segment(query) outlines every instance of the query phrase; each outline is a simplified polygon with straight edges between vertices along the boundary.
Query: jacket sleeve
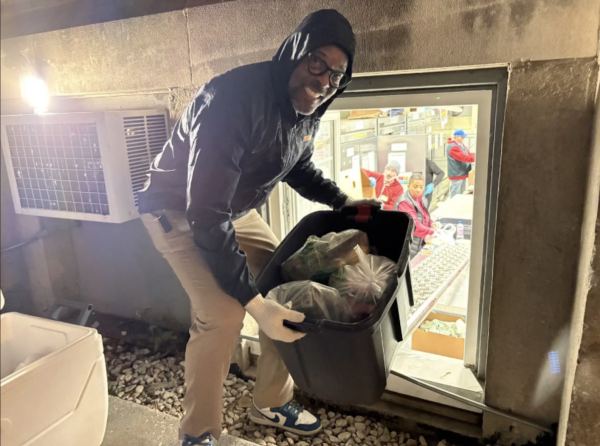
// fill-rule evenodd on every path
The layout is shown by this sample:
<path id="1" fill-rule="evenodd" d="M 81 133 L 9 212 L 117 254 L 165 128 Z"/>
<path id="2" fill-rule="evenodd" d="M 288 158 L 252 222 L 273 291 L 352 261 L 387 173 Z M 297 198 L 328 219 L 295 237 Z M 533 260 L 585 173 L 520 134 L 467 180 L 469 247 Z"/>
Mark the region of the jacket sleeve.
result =
<path id="1" fill-rule="evenodd" d="M 315 166 L 311 159 L 313 152 L 313 146 L 312 144 L 304 151 L 299 160 L 289 173 L 284 177 L 283 181 L 287 183 L 303 197 L 311 201 L 321 203 L 329 206 L 335 209 L 341 208 L 345 203 L 348 197 L 332 180 L 324 178 L 322 171 Z"/>
<path id="2" fill-rule="evenodd" d="M 211 270 L 217 282 L 225 293 L 235 298 L 244 306 L 259 293 L 248 267 L 245 254 L 240 250 L 231 218 L 231 202 L 236 190 L 241 173 L 240 164 L 244 150 L 244 143 L 247 139 L 246 130 L 244 126 L 247 121 L 243 116 L 243 104 L 234 102 L 229 98 L 223 98 L 206 86 L 205 90 L 199 94 L 186 111 L 187 115 L 190 152 L 188 171 L 187 200 L 187 218 L 193 233 L 194 241 Z"/>
<path id="3" fill-rule="evenodd" d="M 433 182 L 434 187 L 436 187 L 441 183 L 445 176 L 445 172 L 434 162 L 430 160 L 430 164 L 431 170 L 433 175 L 435 175 Z"/>
<path id="4" fill-rule="evenodd" d="M 383 177 L 383 174 L 376 172 L 370 171 L 366 169 L 363 168 L 362 170 L 370 177 L 372 177 L 376 179 L 377 180 Z"/>
<path id="5" fill-rule="evenodd" d="M 398 205 L 398 211 L 403 212 L 409 214 L 412 218 L 415 224 L 414 237 L 425 237 L 428 235 L 432 235 L 436 232 L 431 228 L 427 227 L 418 220 L 416 212 L 412 204 L 406 201 L 403 202 Z"/>
<path id="6" fill-rule="evenodd" d="M 470 153 L 466 154 L 458 147 L 454 145 L 450 148 L 449 155 L 455 160 L 467 163 L 474 163 L 475 161 L 475 155 Z"/>

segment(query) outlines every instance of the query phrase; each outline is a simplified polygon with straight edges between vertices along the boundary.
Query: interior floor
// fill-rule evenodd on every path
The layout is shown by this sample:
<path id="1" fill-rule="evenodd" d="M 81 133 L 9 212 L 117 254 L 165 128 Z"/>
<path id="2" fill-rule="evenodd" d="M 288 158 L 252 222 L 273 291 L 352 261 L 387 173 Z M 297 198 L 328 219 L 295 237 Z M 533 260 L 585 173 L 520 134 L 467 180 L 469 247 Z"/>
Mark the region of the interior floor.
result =
<path id="1" fill-rule="evenodd" d="M 442 309 L 447 312 L 448 307 L 452 307 L 453 313 L 457 313 L 466 316 L 468 300 L 469 272 L 469 264 L 467 264 L 455 279 L 451 283 L 445 291 L 440 297 L 437 302 L 436 309 Z"/>

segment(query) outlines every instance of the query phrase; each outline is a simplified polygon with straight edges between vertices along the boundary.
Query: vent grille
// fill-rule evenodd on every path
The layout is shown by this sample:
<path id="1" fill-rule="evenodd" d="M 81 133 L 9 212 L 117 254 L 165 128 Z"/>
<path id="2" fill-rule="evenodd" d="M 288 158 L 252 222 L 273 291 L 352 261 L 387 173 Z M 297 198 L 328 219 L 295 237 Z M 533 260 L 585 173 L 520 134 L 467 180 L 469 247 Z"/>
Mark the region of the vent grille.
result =
<path id="1" fill-rule="evenodd" d="M 131 179 L 134 196 L 135 205 L 138 206 L 138 193 L 143 187 L 147 178 L 147 172 L 153 159 L 161 152 L 168 138 L 166 119 L 164 115 L 150 115 L 146 116 L 123 117 L 124 132 L 128 156 Z"/>
<path id="2" fill-rule="evenodd" d="M 6 125 L 6 131 L 9 149 L 14 171 L 20 203 L 22 208 L 105 215 L 110 215 L 96 123 L 75 123 L 45 124 L 40 120 L 38 124 Z"/>

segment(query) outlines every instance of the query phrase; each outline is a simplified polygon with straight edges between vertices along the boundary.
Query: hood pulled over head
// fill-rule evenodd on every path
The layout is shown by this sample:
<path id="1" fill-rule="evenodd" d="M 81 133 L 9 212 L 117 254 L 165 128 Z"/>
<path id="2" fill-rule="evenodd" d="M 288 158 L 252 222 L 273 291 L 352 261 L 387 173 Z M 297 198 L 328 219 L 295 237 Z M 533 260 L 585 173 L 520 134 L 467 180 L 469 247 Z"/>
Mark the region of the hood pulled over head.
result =
<path id="1" fill-rule="evenodd" d="M 336 45 L 345 52 L 348 57 L 348 66 L 346 72 L 351 77 L 356 44 L 355 35 L 349 22 L 341 13 L 332 9 L 315 11 L 308 15 L 288 38 L 282 44 L 273 59 L 273 80 L 278 98 L 285 108 L 291 108 L 288 92 L 288 84 L 293 71 L 307 54 L 326 45 Z M 336 94 L 318 108 L 317 112 L 320 117 L 336 97 L 344 91 L 343 88 L 338 90 Z"/>

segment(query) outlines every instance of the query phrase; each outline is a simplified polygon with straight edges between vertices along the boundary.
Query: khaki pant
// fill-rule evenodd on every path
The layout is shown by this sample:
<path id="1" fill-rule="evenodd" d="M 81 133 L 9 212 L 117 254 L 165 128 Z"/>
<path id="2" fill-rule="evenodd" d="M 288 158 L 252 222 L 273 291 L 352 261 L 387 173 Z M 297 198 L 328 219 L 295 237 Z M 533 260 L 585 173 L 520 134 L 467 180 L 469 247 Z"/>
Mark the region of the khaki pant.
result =
<path id="1" fill-rule="evenodd" d="M 195 244 L 185 213 L 166 210 L 165 216 L 173 228 L 167 233 L 153 214 L 143 214 L 142 219 L 156 247 L 170 264 L 188 295 L 191 303 L 193 320 L 185 356 L 186 365 L 185 374 L 187 389 L 183 404 L 185 414 L 181 423 L 181 432 L 196 437 L 208 432 L 218 439 L 221 432 L 222 398 L 222 388 L 229 369 L 230 359 L 238 341 L 246 311 L 238 301 L 224 293 L 216 281 Z M 259 408 L 281 406 L 291 401 L 293 394 L 293 382 L 272 340 L 260 332 L 261 355 L 259 359 L 256 385 L 254 391 L 254 401 Z M 255 278 L 269 260 L 278 244 L 277 238 L 255 210 L 235 221 L 236 238 L 246 255 L 250 270 Z"/>

